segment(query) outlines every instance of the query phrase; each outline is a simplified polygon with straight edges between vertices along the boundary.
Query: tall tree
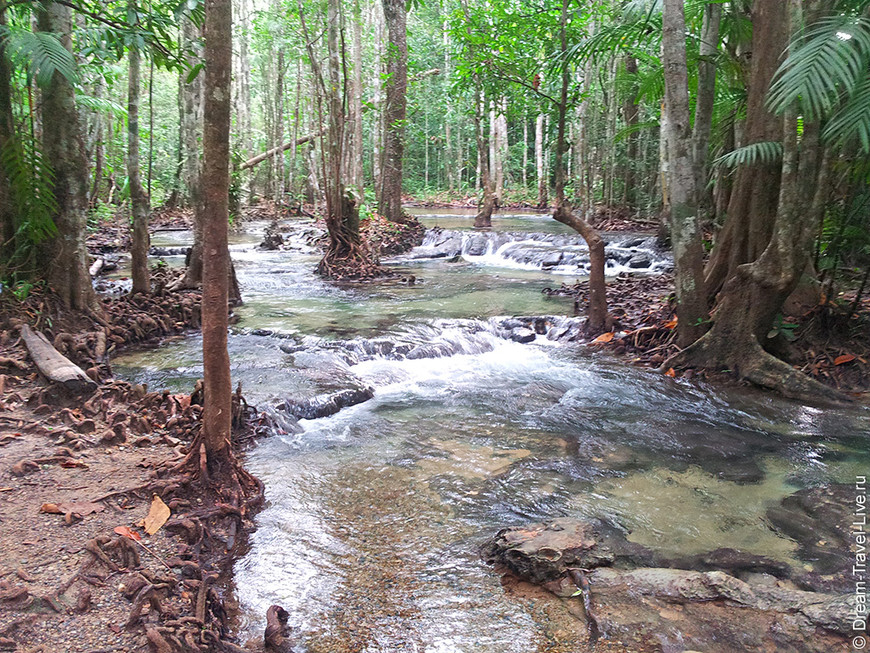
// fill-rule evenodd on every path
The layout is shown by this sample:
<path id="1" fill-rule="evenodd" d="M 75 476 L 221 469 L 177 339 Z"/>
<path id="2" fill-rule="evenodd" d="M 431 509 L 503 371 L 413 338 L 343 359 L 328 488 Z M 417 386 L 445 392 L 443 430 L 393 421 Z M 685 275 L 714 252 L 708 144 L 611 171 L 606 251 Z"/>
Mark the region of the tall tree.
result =
<path id="1" fill-rule="evenodd" d="M 228 239 L 229 205 L 229 154 L 232 53 L 232 0 L 206 0 L 204 59 L 206 63 L 204 85 L 205 118 L 203 136 L 202 196 L 203 266 L 202 325 L 204 378 L 203 443 L 210 460 L 228 454 L 232 419 L 230 362 L 227 345 L 229 277 Z"/>
<path id="2" fill-rule="evenodd" d="M 148 217 L 150 210 L 150 202 L 141 180 L 139 119 L 140 101 L 140 62 L 141 56 L 137 45 L 133 44 L 129 48 L 128 89 L 127 170 L 130 193 L 132 218 L 132 240 L 131 245 L 132 271 L 132 293 L 150 293 L 150 280 L 148 266 L 149 235 L 148 228 Z M 138 11 L 136 2 L 132 1 L 129 6 L 129 15 L 136 17 L 134 25 L 138 23 Z"/>
<path id="3" fill-rule="evenodd" d="M 663 9 L 662 53 L 665 81 L 665 108 L 667 119 L 665 132 L 668 148 L 668 158 L 671 240 L 674 254 L 678 325 L 678 341 L 683 347 L 691 344 L 703 333 L 708 312 L 703 273 L 703 248 L 699 223 L 696 190 L 696 177 L 691 147 L 691 129 L 689 113 L 688 72 L 686 52 L 686 28 L 683 0 L 664 0 Z"/>
<path id="4" fill-rule="evenodd" d="M 755 161 L 748 165 L 742 165 L 736 171 L 725 223 L 716 237 L 715 247 L 706 268 L 707 289 L 711 300 L 727 280 L 735 274 L 739 266 L 756 259 L 767 246 L 778 211 L 780 172 L 778 161 Z M 783 121 L 769 109 L 766 102 L 771 83 L 785 53 L 788 39 L 788 22 L 785 2 L 770 0 L 755 0 L 752 9 L 752 55 L 743 139 L 742 146 L 783 141 Z"/>
<path id="5" fill-rule="evenodd" d="M 553 216 L 558 221 L 576 230 L 586 241 L 589 252 L 590 265 L 589 276 L 589 301 L 586 327 L 587 333 L 600 333 L 606 329 L 608 320 L 605 275 L 605 248 L 603 240 L 597 232 L 584 218 L 576 214 L 565 195 L 565 157 L 568 147 L 566 126 L 568 109 L 572 103 L 569 99 L 571 68 L 566 64 L 561 67 L 559 94 L 557 107 L 557 139 L 555 157 L 555 195 L 556 205 Z M 564 61 L 568 51 L 567 31 L 569 18 L 568 12 L 569 0 L 562 0 L 561 6 L 559 28 L 560 58 Z"/>
<path id="6" fill-rule="evenodd" d="M 381 173 L 377 196 L 378 212 L 389 220 L 395 222 L 405 222 L 402 206 L 402 162 L 404 147 L 407 95 L 407 16 L 405 0 L 382 0 L 388 35 L 387 57 L 386 95 L 383 117 L 383 144 Z"/>
<path id="7" fill-rule="evenodd" d="M 55 70 L 48 86 L 44 89 L 41 103 L 43 147 L 47 160 L 51 162 L 54 174 L 54 191 L 58 208 L 53 220 L 58 234 L 45 243 L 44 254 L 49 284 L 67 306 L 75 310 L 88 310 L 98 306 L 88 270 L 85 245 L 88 201 L 88 167 L 85 155 L 83 131 L 75 99 L 75 89 L 67 78 Z M 38 8 L 38 27 L 40 31 L 58 35 L 66 49 L 71 51 L 72 12 L 69 7 L 50 1 Z"/>

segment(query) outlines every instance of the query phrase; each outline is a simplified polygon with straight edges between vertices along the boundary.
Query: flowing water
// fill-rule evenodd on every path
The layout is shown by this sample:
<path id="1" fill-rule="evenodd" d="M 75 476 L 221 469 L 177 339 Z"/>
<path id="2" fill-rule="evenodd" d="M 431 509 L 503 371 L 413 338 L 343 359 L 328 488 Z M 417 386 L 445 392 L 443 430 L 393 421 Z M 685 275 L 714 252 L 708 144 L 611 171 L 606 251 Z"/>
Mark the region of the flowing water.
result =
<path id="1" fill-rule="evenodd" d="M 796 543 L 773 530 L 764 512 L 797 489 L 827 482 L 849 482 L 869 468 L 865 442 L 870 425 L 866 410 L 820 410 L 755 392 L 705 387 L 629 366 L 589 348 L 550 339 L 575 325 L 570 300 L 542 296 L 541 289 L 574 279 L 566 266 L 557 271 L 533 258 L 520 265 L 503 248 L 512 244 L 577 254 L 581 249 L 567 232 L 536 215 L 496 219 L 481 253 L 468 251 L 467 216 L 425 217 L 455 234 L 451 254 L 433 258 L 430 244 L 394 262 L 402 277 L 366 287 L 335 287 L 312 274 L 318 253 L 306 244 L 305 228 L 296 228 L 287 251 L 263 252 L 257 249 L 264 225 L 254 224 L 231 245 L 245 301 L 229 341 L 234 378 L 242 381 L 248 401 L 283 417 L 284 428 L 249 452 L 246 465 L 266 483 L 268 506 L 259 514 L 249 553 L 235 567 L 243 630 L 260 633 L 266 608 L 274 602 L 286 607 L 304 651 L 522 652 L 552 650 L 562 628 L 536 600 L 505 593 L 497 576 L 478 558 L 478 546 L 502 527 L 560 516 L 598 516 L 624 528 L 632 541 L 675 555 L 701 554 L 724 545 L 810 569 L 813 561 L 799 559 Z M 199 336 L 172 339 L 156 350 L 118 357 L 115 371 L 152 387 L 190 388 L 201 373 Z M 373 398 L 325 417 L 295 421 L 285 410 L 288 404 L 333 394 L 348 388 L 372 388 Z M 608 247 L 649 258 L 652 272 L 668 263 L 639 236 L 619 236 Z M 157 245 L 182 244 L 190 234 L 171 233 Z M 532 343 L 516 336 L 523 326 L 539 327 Z M 554 316 L 534 323 L 507 320 L 507 316 Z"/>

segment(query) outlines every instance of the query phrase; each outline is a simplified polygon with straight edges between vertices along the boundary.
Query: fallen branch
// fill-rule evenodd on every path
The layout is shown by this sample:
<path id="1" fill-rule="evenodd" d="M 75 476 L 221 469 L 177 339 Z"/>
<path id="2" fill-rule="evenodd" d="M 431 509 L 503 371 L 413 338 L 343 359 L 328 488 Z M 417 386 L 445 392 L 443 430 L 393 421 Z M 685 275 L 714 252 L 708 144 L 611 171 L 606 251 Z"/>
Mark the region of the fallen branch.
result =
<path id="1" fill-rule="evenodd" d="M 32 330 L 26 324 L 21 327 L 21 335 L 24 340 L 31 358 L 42 375 L 51 382 L 62 386 L 64 390 L 73 395 L 77 395 L 91 392 L 97 388 L 97 384 L 86 375 L 84 371 L 58 352 L 45 336 Z"/>
<path id="2" fill-rule="evenodd" d="M 291 141 L 280 146 L 273 148 L 246 161 L 240 167 L 241 170 L 249 169 L 269 158 L 274 156 L 280 152 L 288 150 L 295 146 L 301 145 L 320 137 L 326 133 L 326 127 L 317 132 L 300 138 L 295 141 Z"/>

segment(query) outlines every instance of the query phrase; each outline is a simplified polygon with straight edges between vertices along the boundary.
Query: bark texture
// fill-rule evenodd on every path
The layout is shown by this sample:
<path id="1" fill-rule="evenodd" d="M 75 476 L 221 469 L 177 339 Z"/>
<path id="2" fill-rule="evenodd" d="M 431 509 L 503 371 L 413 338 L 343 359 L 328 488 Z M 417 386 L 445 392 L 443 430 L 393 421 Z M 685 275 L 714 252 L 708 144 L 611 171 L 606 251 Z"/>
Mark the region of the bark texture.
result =
<path id="1" fill-rule="evenodd" d="M 42 110 L 43 149 L 47 160 L 52 164 L 55 177 L 54 192 L 60 209 L 54 219 L 58 235 L 46 243 L 45 260 L 48 282 L 69 309 L 84 310 L 96 308 L 96 298 L 88 271 L 85 241 L 86 237 L 88 182 L 88 166 L 85 156 L 83 132 L 75 100 L 75 89 L 61 74 L 55 73 L 48 87 L 43 91 Z M 41 31 L 59 34 L 64 47 L 71 50 L 71 9 L 56 3 L 48 3 L 38 13 L 38 26 Z"/>
<path id="2" fill-rule="evenodd" d="M 740 265 L 757 259 L 767 246 L 776 216 L 779 196 L 780 168 L 777 164 L 759 165 L 738 167 L 730 195 L 725 223 L 715 240 L 715 246 L 705 271 L 707 291 L 710 302 L 728 279 L 734 275 Z M 781 142 L 783 137 L 783 122 L 768 110 L 765 102 L 771 81 L 782 60 L 788 39 L 788 20 L 785 2 L 780 0 L 755 0 L 752 10 L 753 24 L 752 60 L 743 141 L 737 145 L 743 146 L 766 141 Z"/>
<path id="3" fill-rule="evenodd" d="M 406 115 L 407 71 L 407 59 L 408 55 L 406 25 L 407 18 L 405 0 L 383 0 L 383 9 L 388 33 L 386 97 L 383 116 L 383 148 L 380 183 L 377 194 L 378 212 L 392 222 L 405 222 L 402 207 L 402 160 L 403 156 Z"/>
<path id="4" fill-rule="evenodd" d="M 140 53 L 135 47 L 131 47 L 129 53 L 128 86 L 128 107 L 127 170 L 130 193 L 132 218 L 131 263 L 132 293 L 150 293 L 150 279 L 148 265 L 148 253 L 150 242 L 148 228 L 149 200 L 141 180 L 139 122 L 140 100 Z M 131 2 L 130 10 L 135 16 L 136 4 Z"/>
<path id="5" fill-rule="evenodd" d="M 203 258 L 202 324 L 204 377 L 203 442 L 210 459 L 228 451 L 232 417 L 230 364 L 227 346 L 229 275 L 228 254 L 228 223 L 230 103 L 230 82 L 232 62 L 232 0 L 206 0 L 205 43 L 205 59 L 208 63 L 205 70 L 205 120 L 203 136 L 204 154 L 202 174 Z"/>
<path id="6" fill-rule="evenodd" d="M 667 114 L 667 131 L 671 240 L 674 254 L 678 325 L 678 343 L 686 347 L 703 334 L 708 314 L 703 272 L 703 249 L 700 232 L 695 188 L 696 180 L 691 144 L 691 131 L 689 113 L 688 76 L 685 39 L 686 27 L 682 0 L 664 0 L 662 49 L 665 78 L 665 110 Z"/>

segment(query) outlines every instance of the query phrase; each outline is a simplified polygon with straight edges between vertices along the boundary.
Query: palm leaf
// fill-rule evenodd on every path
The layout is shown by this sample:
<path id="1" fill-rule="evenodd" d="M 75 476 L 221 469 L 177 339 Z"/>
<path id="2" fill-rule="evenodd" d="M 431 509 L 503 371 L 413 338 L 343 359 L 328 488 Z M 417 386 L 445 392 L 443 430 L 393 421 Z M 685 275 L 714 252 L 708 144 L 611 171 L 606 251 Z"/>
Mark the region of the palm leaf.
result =
<path id="1" fill-rule="evenodd" d="M 734 168 L 747 165 L 767 165 L 779 162 L 782 157 L 783 148 L 781 142 L 763 141 L 738 148 L 729 153 L 718 158 L 713 161 L 713 167 L 719 167 Z"/>
<path id="2" fill-rule="evenodd" d="M 806 119 L 812 120 L 822 118 L 830 114 L 839 103 L 843 93 L 850 93 L 863 78 L 870 62 L 870 19 L 853 16 L 840 15 L 823 18 L 793 44 L 792 52 L 781 66 L 771 87 L 768 101 L 770 108 L 779 114 L 797 102 Z"/>
<path id="3" fill-rule="evenodd" d="M 54 192 L 54 174 L 50 166 L 45 160 L 34 142 L 23 142 L 17 138 L 10 138 L 0 152 L 0 166 L 8 179 L 15 212 L 15 224 L 19 250 L 30 248 L 56 235 L 57 231 L 53 218 L 58 209 L 58 205 Z"/>
<path id="4" fill-rule="evenodd" d="M 831 118 L 823 133 L 824 139 L 838 146 L 842 146 L 846 143 L 854 140 L 858 141 L 864 154 L 870 154 L 870 75 L 865 75 L 864 79 L 856 86 L 848 100 L 844 104 Z"/>
<path id="5" fill-rule="evenodd" d="M 73 84 L 78 81 L 76 62 L 72 54 L 65 48 L 56 35 L 44 32 L 32 32 L 26 29 L 9 25 L 0 27 L 0 45 L 14 67 L 26 70 L 28 75 L 34 78 L 41 87 L 47 87 L 56 72 Z"/>
<path id="6" fill-rule="evenodd" d="M 95 97 L 81 94 L 76 94 L 76 106 L 87 109 L 96 113 L 103 113 L 110 114 L 118 118 L 123 119 L 127 117 L 127 112 L 126 108 L 119 104 L 108 99 Z"/>

